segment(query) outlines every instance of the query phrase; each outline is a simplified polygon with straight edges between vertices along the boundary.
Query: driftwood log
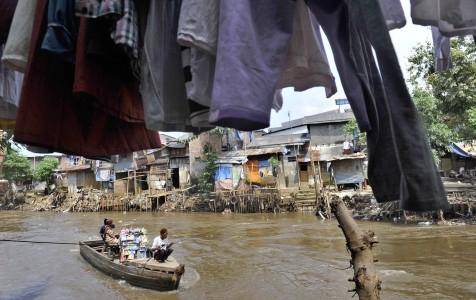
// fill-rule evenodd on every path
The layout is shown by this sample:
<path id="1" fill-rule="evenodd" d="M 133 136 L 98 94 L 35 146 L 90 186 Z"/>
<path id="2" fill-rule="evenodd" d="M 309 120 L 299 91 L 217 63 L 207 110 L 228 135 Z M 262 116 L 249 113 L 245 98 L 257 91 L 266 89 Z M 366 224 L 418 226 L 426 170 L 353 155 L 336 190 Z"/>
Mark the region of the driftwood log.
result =
<path id="1" fill-rule="evenodd" d="M 331 203 L 332 211 L 336 218 L 343 232 L 346 239 L 346 245 L 351 254 L 351 264 L 354 270 L 354 277 L 348 281 L 355 281 L 355 289 L 350 291 L 358 294 L 360 300 L 370 300 L 380 299 L 381 282 L 378 277 L 374 264 L 375 260 L 372 251 L 373 246 L 377 243 L 376 236 L 372 231 L 364 232 L 360 229 L 342 200 L 336 196 Z"/>

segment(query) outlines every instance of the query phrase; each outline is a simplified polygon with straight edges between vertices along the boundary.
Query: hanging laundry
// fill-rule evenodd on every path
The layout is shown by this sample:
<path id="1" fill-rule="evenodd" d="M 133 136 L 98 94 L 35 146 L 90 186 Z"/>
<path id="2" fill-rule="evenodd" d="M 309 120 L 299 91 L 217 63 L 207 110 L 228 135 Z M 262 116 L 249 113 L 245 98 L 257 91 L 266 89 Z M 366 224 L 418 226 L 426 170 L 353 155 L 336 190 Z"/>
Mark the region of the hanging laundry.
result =
<path id="1" fill-rule="evenodd" d="M 143 123 L 144 119 L 142 101 L 138 88 L 139 84 L 138 80 L 133 77 L 131 67 L 128 61 L 126 54 L 114 44 L 112 40 L 107 38 L 109 33 L 108 24 L 92 19 L 81 18 L 80 28 L 83 34 L 79 37 L 77 48 L 75 76 L 73 92 L 77 94 L 82 101 L 91 103 L 105 112 L 127 122 L 138 123 Z"/>
<path id="2" fill-rule="evenodd" d="M 277 112 L 279 112 L 281 109 L 283 105 L 283 102 L 282 89 L 277 89 L 274 94 L 273 98 L 272 109 L 273 109 Z"/>
<path id="3" fill-rule="evenodd" d="M 182 4 L 180 14 L 177 37 L 179 44 L 192 48 L 196 48 L 215 56 L 216 54 L 219 20 L 219 12 L 220 0 L 182 0 Z"/>
<path id="4" fill-rule="evenodd" d="M 10 28 L 17 4 L 18 0 L 4 0 L 0 1 L 0 45 L 2 45 L 6 42 Z"/>
<path id="5" fill-rule="evenodd" d="M 193 130 L 188 120 L 190 113 L 188 107 L 181 53 L 181 48 L 177 41 L 177 34 L 180 11 L 181 1 L 150 1 L 149 14 L 144 39 L 144 46 L 142 56 L 141 92 L 143 100 L 146 127 L 152 130 L 173 131 L 189 131 Z"/>
<path id="6" fill-rule="evenodd" d="M 455 36 L 472 35 L 476 33 L 476 1 L 472 0 L 411 0 L 411 16 L 414 24 L 417 24 L 425 26 L 433 26 L 438 27 L 442 35 L 449 37 Z"/>
<path id="7" fill-rule="evenodd" d="M 216 51 L 218 31 L 219 1 L 217 0 L 210 1 L 204 0 L 183 0 L 182 3 L 178 27 L 177 40 L 179 44 L 188 48 L 188 55 L 187 60 L 182 63 L 189 66 L 190 78 L 186 82 L 187 99 L 189 99 L 190 117 L 190 122 L 192 126 L 209 128 L 214 126 L 209 124 L 208 120 L 213 86 L 216 57 Z"/>
<path id="8" fill-rule="evenodd" d="M 447 207 L 446 195 L 429 147 L 428 141 L 417 111 L 409 94 L 378 2 L 374 0 L 355 0 L 351 2 L 328 0 L 307 0 L 308 4 L 326 33 L 329 39 L 346 94 L 353 107 L 359 108 L 358 117 L 368 120 L 367 140 L 369 156 L 369 179 L 376 199 L 380 202 L 400 200 L 403 208 L 416 211 L 434 210 Z M 378 64 L 377 68 L 372 50 L 374 48 Z M 345 79 L 350 79 L 354 85 L 347 84 Z"/>
<path id="9" fill-rule="evenodd" d="M 190 113 L 189 119 L 191 126 L 199 128 L 211 128 L 215 127 L 208 122 L 209 116 L 209 109 L 213 85 L 215 62 L 215 57 L 198 49 L 185 47 L 182 51 L 182 62 L 184 66 L 185 78 L 185 83 Z"/>
<path id="10" fill-rule="evenodd" d="M 46 33 L 41 46 L 42 49 L 49 52 L 70 63 L 74 63 L 75 51 L 74 53 L 77 38 L 78 24 L 77 25 L 74 10 L 74 1 L 68 0 L 49 0 L 48 5 L 47 26 Z"/>
<path id="11" fill-rule="evenodd" d="M 288 51 L 287 58 L 276 87 L 278 90 L 287 87 L 294 87 L 294 91 L 302 91 L 319 86 L 323 86 L 326 92 L 326 96 L 330 97 L 337 92 L 335 80 L 330 70 L 321 35 L 320 28 L 311 12 L 303 0 L 297 0 L 294 15 L 294 20 L 293 31 Z"/>
<path id="12" fill-rule="evenodd" d="M 10 69 L 2 63 L 0 63 L 0 129 L 10 129 L 14 128 L 18 108 L 22 82 L 23 78 L 23 74 Z M 0 48 L 0 57 L 4 47 L 2 45 Z"/>
<path id="13" fill-rule="evenodd" d="M 75 0 L 75 12 L 77 16 L 92 18 L 106 17 L 111 19 L 116 20 L 120 19 L 123 15 L 124 7 L 125 3 L 121 0 Z"/>
<path id="14" fill-rule="evenodd" d="M 94 56 L 86 55 L 88 35 L 97 33 L 96 28 L 88 29 L 88 22 L 85 18 L 81 20 L 77 41 L 76 62 L 74 66 L 61 60 L 54 56 L 43 53 L 40 48 L 46 29 L 47 0 L 38 0 L 32 36 L 32 49 L 24 80 L 14 136 L 16 141 L 46 148 L 55 151 L 86 156 L 104 156 L 160 147 L 159 135 L 155 132 L 147 131 L 140 119 L 141 108 L 136 108 L 138 112 L 130 111 L 122 112 L 117 110 L 111 112 L 106 109 L 109 97 L 113 95 L 117 96 L 116 101 L 133 101 L 138 94 L 137 83 L 129 79 L 133 76 L 124 76 L 121 67 L 114 64 L 114 56 L 111 61 L 95 60 Z M 138 118 L 132 122 L 123 121 L 134 116 Z M 119 87 L 119 91 L 106 89 L 113 86 Z M 99 80 L 96 74 L 108 74 Z M 128 107 L 133 107 L 139 103 L 131 102 Z M 127 82 L 120 86 L 114 84 L 122 81 Z M 136 85 L 135 91 L 131 88 Z"/>
<path id="15" fill-rule="evenodd" d="M 134 0 L 123 0 L 123 14 L 121 18 L 115 23 L 115 29 L 112 31 L 111 36 L 112 40 L 118 45 L 123 48 L 126 53 L 133 60 L 138 58 L 139 52 L 139 38 L 138 17 L 136 8 Z"/>
<path id="16" fill-rule="evenodd" d="M 33 26 L 35 11 L 37 3 L 37 0 L 19 0 L 15 11 L 7 41 L 6 42 L 2 57 L 2 63 L 11 68 L 20 72 L 24 72 L 27 64 Z"/>
<path id="17" fill-rule="evenodd" d="M 360 45 L 360 38 L 358 34 L 350 31 L 354 28 L 349 25 L 349 22 L 347 9 L 342 0 L 337 1 L 332 5 L 326 1 L 319 5 L 315 4 L 315 0 L 307 0 L 307 2 L 323 29 L 328 39 L 334 55 L 334 60 L 340 76 L 341 82 L 361 132 L 368 132 L 372 129 L 368 114 L 369 108 L 367 102 L 368 98 L 366 94 L 365 86 L 361 83 L 362 79 L 359 73 L 360 70 L 366 70 L 366 66 L 363 61 L 357 68 L 355 61 L 364 57 L 361 53 L 354 58 L 351 54 L 351 45 L 354 44 Z"/>
<path id="18" fill-rule="evenodd" d="M 258 1 L 248 0 L 244 1 L 222 0 L 220 4 L 219 26 L 216 67 L 209 121 L 215 125 L 234 128 L 247 131 L 268 127 L 275 88 L 287 56 L 287 51 L 292 33 L 295 2 L 287 0 L 266 0 Z"/>
<path id="19" fill-rule="evenodd" d="M 448 70 L 452 68 L 451 51 L 450 42 L 450 38 L 442 35 L 440 31 L 437 27 L 432 26 L 431 28 L 434 51 L 434 69 L 438 72 Z"/>
<path id="20" fill-rule="evenodd" d="M 91 0 L 75 0 L 75 15 L 83 17 L 101 20 L 109 24 L 110 38 L 126 53 L 131 63 L 132 71 L 136 78 L 140 79 L 139 41 L 140 37 L 139 32 L 139 18 L 135 0 L 109 0 L 105 1 Z M 143 5 L 139 3 L 139 8 Z"/>
<path id="21" fill-rule="evenodd" d="M 406 24 L 406 20 L 402 6 L 400 0 L 379 0 L 380 5 L 388 30 L 398 29 L 404 27 Z"/>

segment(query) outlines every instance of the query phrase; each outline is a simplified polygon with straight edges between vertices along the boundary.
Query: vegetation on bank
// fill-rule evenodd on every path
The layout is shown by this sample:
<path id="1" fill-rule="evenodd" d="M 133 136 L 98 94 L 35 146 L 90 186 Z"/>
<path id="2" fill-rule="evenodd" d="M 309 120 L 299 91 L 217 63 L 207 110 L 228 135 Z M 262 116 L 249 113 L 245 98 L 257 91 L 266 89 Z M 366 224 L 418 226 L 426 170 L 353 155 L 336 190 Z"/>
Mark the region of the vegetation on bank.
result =
<path id="1" fill-rule="evenodd" d="M 434 50 L 430 43 L 419 44 L 413 51 L 409 59 L 410 84 L 413 98 L 427 130 L 430 144 L 436 156 L 440 157 L 448 153 L 451 142 L 456 142 L 476 139 L 476 45 L 471 37 L 461 37 L 451 39 L 451 47 L 452 67 L 448 70 L 439 72 L 435 71 L 433 54 Z"/>

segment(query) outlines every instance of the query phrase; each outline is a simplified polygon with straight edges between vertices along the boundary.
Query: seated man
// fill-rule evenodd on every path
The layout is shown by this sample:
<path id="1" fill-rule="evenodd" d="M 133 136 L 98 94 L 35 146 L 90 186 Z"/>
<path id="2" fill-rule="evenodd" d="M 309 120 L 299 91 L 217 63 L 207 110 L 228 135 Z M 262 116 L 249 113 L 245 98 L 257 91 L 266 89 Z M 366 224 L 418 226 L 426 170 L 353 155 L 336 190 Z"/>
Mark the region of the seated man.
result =
<path id="1" fill-rule="evenodd" d="M 168 232 L 166 228 L 162 228 L 160 231 L 160 236 L 156 237 L 153 242 L 153 244 L 151 250 L 154 251 L 154 259 L 158 260 L 160 262 L 164 262 L 173 251 L 174 250 L 170 247 L 175 243 L 170 243 L 167 238 L 168 236 Z"/>

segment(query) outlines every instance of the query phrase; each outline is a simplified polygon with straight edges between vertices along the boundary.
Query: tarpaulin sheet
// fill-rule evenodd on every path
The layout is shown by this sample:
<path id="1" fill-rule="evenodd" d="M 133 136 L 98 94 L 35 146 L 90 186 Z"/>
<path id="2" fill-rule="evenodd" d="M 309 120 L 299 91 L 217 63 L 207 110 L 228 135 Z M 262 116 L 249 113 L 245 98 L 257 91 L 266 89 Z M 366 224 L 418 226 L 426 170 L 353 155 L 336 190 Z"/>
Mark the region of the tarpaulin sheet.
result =
<path id="1" fill-rule="evenodd" d="M 215 180 L 219 180 L 232 179 L 232 165 L 230 164 L 221 164 L 223 165 L 219 165 L 216 171 L 215 176 Z"/>
<path id="2" fill-rule="evenodd" d="M 358 184 L 364 182 L 364 176 L 360 160 L 343 160 L 337 161 L 332 162 L 332 165 L 337 185 L 338 184 Z"/>

